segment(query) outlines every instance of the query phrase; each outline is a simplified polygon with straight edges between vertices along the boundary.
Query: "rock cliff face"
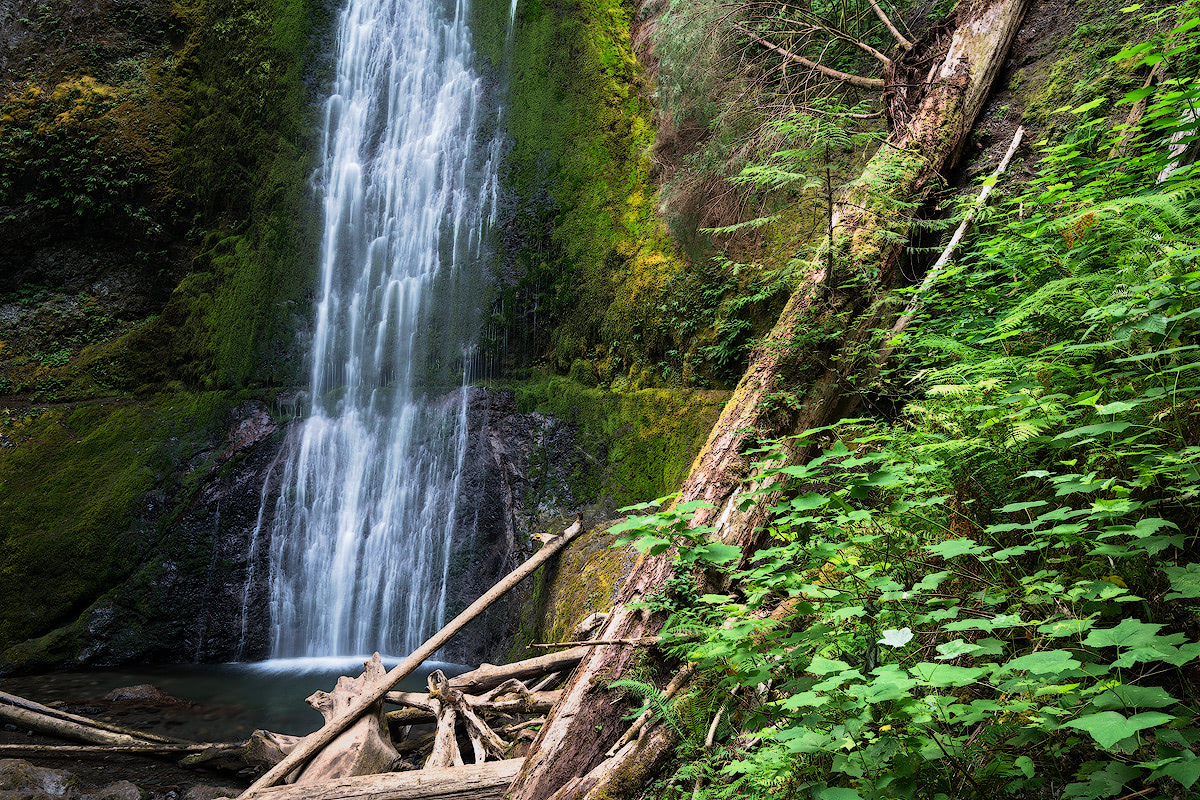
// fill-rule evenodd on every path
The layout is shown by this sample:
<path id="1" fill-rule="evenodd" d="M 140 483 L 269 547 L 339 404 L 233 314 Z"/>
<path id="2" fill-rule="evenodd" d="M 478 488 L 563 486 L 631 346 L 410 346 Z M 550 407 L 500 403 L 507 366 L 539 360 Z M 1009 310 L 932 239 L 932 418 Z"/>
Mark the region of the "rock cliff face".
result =
<path id="1" fill-rule="evenodd" d="M 296 424 L 277 421 L 263 403 L 249 400 L 233 409 L 224 419 L 219 435 L 185 464 L 178 483 L 196 487 L 188 500 L 173 510 L 162 491 L 151 491 L 138 502 L 143 511 L 134 525 L 155 542 L 148 554 L 119 586 L 103 595 L 73 621 L 44 636 L 15 645 L 4 652 L 2 666 L 10 672 L 70 664 L 110 665 L 134 662 L 217 662 L 263 658 L 269 651 L 268 553 L 272 511 L 280 489 L 281 455 Z M 594 468 L 594 460 L 578 447 L 575 426 L 540 413 L 518 413 L 512 391 L 469 388 L 469 445 L 453 549 L 447 615 L 454 615 L 530 554 L 530 533 L 574 514 L 582 506 L 569 489 L 573 477 Z M 526 586 L 492 609 L 447 647 L 444 658 L 465 663 L 502 660 L 517 633 L 520 610 L 532 591 Z"/>

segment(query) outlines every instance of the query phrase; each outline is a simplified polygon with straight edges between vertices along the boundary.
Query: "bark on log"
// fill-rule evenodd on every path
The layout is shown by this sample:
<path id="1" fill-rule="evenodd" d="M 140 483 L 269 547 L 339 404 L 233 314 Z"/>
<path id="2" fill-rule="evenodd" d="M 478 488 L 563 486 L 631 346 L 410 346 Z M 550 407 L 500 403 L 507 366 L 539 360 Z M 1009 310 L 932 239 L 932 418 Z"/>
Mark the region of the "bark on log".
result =
<path id="1" fill-rule="evenodd" d="M 916 209 L 940 183 L 940 174 L 957 158 L 1006 55 L 1029 0 L 984 0 L 961 5 L 947 51 L 906 125 L 890 136 L 836 207 L 831 246 L 837 271 L 853 271 L 877 296 L 838 293 L 831 311 L 844 312 L 852 319 L 849 347 L 857 348 L 895 315 L 890 306 L 877 297 L 901 282 L 898 267 L 900 253 L 911 232 Z M 859 400 L 838 398 L 846 379 L 837 359 L 831 367 L 812 369 L 813 348 L 797 338 L 821 318 L 827 277 L 824 266 L 811 274 L 807 285 L 792 296 L 767 340 L 756 349 L 749 366 L 682 487 L 678 502 L 707 501 L 713 508 L 697 511 L 691 524 L 715 526 L 714 538 L 751 552 L 760 545 L 763 503 L 744 511 L 737 509 L 736 497 L 756 481 L 745 451 L 763 439 L 829 424 Z M 626 796 L 638 788 L 628 778 L 672 747 L 673 736 L 667 726 L 656 725 L 636 743 L 624 746 L 612 760 L 601 756 L 620 734 L 619 715 L 605 687 L 625 674 L 636 648 L 595 647 L 584 657 L 534 744 L 533 751 L 511 789 L 511 800 L 570 800 L 591 795 Z M 630 606 L 661 589 L 673 572 L 669 554 L 642 557 L 624 584 L 613 612 L 597 639 L 628 639 L 656 635 L 663 620 Z M 779 392 L 792 393 L 805 382 L 812 386 L 797 414 L 783 413 L 766 399 Z"/>
<path id="2" fill-rule="evenodd" d="M 290 754 L 251 785 L 240 797 L 244 798 L 279 782 L 310 759 L 369 709 L 381 700 L 393 686 L 420 666 L 457 633 L 496 601 L 560 551 L 583 531 L 582 517 L 559 536 L 547 543 L 533 556 L 495 585 L 389 672 L 338 717 L 328 721 L 323 728 L 305 738 Z"/>
<path id="3" fill-rule="evenodd" d="M 510 759 L 460 767 L 419 770 L 340 779 L 319 784 L 300 786 L 288 785 L 262 789 L 257 796 L 267 800 L 501 800 L 524 759 Z"/>

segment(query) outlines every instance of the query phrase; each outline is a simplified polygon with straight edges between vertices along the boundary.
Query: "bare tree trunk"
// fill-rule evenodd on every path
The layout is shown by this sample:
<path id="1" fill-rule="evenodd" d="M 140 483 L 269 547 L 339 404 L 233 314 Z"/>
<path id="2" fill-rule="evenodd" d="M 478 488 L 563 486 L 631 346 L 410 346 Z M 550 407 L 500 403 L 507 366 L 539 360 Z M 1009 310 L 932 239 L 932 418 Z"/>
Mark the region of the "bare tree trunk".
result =
<path id="1" fill-rule="evenodd" d="M 854 294 L 846 287 L 834 297 L 834 309 L 820 308 L 825 269 L 817 269 L 789 301 L 772 332 L 758 349 L 681 489 L 679 501 L 705 500 L 713 507 L 696 512 L 692 525 L 714 525 L 717 538 L 751 552 L 760 544 L 762 515 L 757 509 L 738 510 L 735 498 L 756 481 L 746 450 L 762 439 L 835 422 L 849 403 L 841 397 L 843 368 L 813 364 L 814 348 L 799 339 L 806 329 L 834 311 L 849 315 L 850 348 L 866 343 L 875 330 L 889 324 L 894 312 L 879 297 L 900 283 L 897 264 L 920 204 L 939 183 L 941 174 L 958 156 L 1024 15 L 1029 0 L 985 0 L 960 5 L 957 24 L 945 54 L 906 124 L 891 135 L 837 205 L 831 246 L 841 287 L 867 286 Z M 674 736 L 666 726 L 653 726 L 609 760 L 603 755 L 625 730 L 619 719 L 626 710 L 616 702 L 607 685 L 626 674 L 636 648 L 597 647 L 584 657 L 547 720 L 511 790 L 511 800 L 572 800 L 585 797 L 628 797 L 641 787 L 648 765 L 660 760 L 674 746 Z M 673 571 L 669 554 L 642 557 L 623 586 L 615 609 L 596 638 L 608 640 L 640 638 L 657 634 L 663 619 L 631 606 L 663 588 Z M 794 413 L 769 399 L 807 384 L 812 387 Z"/>

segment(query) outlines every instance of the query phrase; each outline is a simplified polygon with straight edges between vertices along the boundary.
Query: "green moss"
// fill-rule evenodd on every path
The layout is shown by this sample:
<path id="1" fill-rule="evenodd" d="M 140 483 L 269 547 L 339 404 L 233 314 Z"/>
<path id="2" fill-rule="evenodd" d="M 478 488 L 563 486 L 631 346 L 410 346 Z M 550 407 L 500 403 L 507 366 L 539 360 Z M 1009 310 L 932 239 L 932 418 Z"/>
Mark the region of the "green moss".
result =
<path id="1" fill-rule="evenodd" d="M 8 410 L 4 415 L 6 439 L 15 445 L 0 451 L 0 574 L 0 646 L 39 635 L 73 619 L 98 596 L 132 572 L 157 542 L 158 524 L 180 466 L 204 449 L 232 398 L 221 393 L 165 397 L 146 404 L 127 402 L 96 403 L 18 414 Z"/>
<path id="2" fill-rule="evenodd" d="M 623 505 L 650 500 L 677 491 L 729 395 L 725 392 L 690 390 L 647 389 L 618 393 L 591 388 L 562 377 L 544 377 L 514 385 L 519 410 L 548 413 L 579 426 L 582 450 L 603 459 L 602 469 L 577 476 L 571 489 L 577 498 L 590 501 L 607 500 Z"/>
<path id="3" fill-rule="evenodd" d="M 650 155 L 654 134 L 646 84 L 629 42 L 633 3 L 621 0 L 558 0 L 521 2 L 511 40 L 506 35 L 509 0 L 477 3 L 475 30 L 480 59 L 502 75 L 507 95 L 505 122 L 511 146 L 503 166 L 502 182 L 511 199 L 503 233 L 508 270 L 523 277 L 505 292 L 500 315 L 518 336 L 528 321 L 514 312 L 518 304 L 541 308 L 537 324 L 550 333 L 535 344 L 559 370 L 566 371 L 576 359 L 613 358 L 626 370 L 657 360 L 664 343 L 661 304 L 665 284 L 683 265 L 657 214 Z"/>
<path id="4" fill-rule="evenodd" d="M 612 548 L 617 535 L 608 533 L 611 523 L 589 530 L 569 545 L 565 551 L 535 573 L 531 597 L 523 606 L 520 628 L 509 656 L 511 661 L 530 657 L 528 645 L 534 642 L 553 642 L 569 640 L 580 623 L 592 613 L 610 611 L 617 590 L 635 562 L 637 554 L 631 547 Z M 561 530 L 570 524 L 570 520 L 555 520 L 543 526 L 549 531 Z"/>

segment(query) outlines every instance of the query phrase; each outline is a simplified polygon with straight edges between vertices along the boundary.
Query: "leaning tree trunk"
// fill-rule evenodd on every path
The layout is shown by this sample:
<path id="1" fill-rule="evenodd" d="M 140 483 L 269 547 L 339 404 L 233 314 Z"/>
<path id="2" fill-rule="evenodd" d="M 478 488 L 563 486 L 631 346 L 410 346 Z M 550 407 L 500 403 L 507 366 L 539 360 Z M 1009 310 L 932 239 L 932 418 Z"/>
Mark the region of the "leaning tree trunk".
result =
<path id="1" fill-rule="evenodd" d="M 939 65 L 931 71 L 920 100 L 910 104 L 904 124 L 893 132 L 837 205 L 830 245 L 835 277 L 817 269 L 788 302 L 772 332 L 759 347 L 680 491 L 679 503 L 702 499 L 712 506 L 696 512 L 692 525 L 714 525 L 718 539 L 751 553 L 760 543 L 763 506 L 739 511 L 735 498 L 756 481 L 746 450 L 763 439 L 833 423 L 856 402 L 853 389 L 844 397 L 853 353 L 869 345 L 873 332 L 889 324 L 894 305 L 879 301 L 886 292 L 900 283 L 898 259 L 913 227 L 916 211 L 941 181 L 941 173 L 955 161 L 1003 63 L 1029 0 L 983 0 L 961 3 L 952 35 L 939 37 L 946 48 Z M 511 789 L 511 800 L 565 800 L 632 795 L 669 754 L 675 740 L 668 726 L 654 726 L 613 753 L 607 752 L 627 728 L 607 686 L 626 674 L 636 647 L 597 647 L 583 659 L 534 743 L 531 753 Z M 597 639 L 625 639 L 654 635 L 664 618 L 630 607 L 663 588 L 673 572 L 670 557 L 643 556 L 625 583 L 612 613 Z M 849 319 L 840 357 L 824 362 L 801 338 L 804 332 L 837 312 Z M 806 385 L 810 387 L 798 404 L 771 402 Z M 919 43 L 903 56 L 906 61 L 932 55 Z M 829 291 L 834 285 L 856 288 Z"/>

